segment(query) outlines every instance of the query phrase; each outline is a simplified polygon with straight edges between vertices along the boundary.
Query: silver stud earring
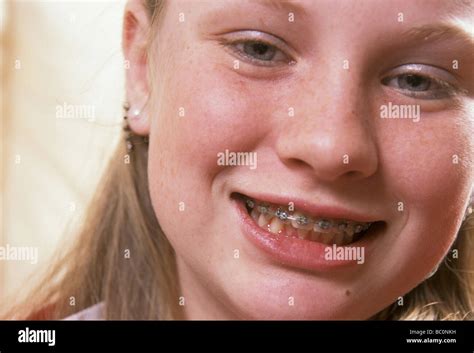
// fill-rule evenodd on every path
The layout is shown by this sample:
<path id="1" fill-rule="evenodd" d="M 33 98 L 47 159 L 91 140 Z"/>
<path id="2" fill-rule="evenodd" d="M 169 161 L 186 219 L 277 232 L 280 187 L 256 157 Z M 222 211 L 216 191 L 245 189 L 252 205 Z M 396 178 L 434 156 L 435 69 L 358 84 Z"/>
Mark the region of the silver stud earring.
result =
<path id="1" fill-rule="evenodd" d="M 129 119 L 134 120 L 139 118 L 141 113 L 140 109 L 136 108 L 131 108 L 129 104 L 126 101 L 123 106 L 124 110 L 124 119 L 125 123 L 123 129 L 125 133 L 125 139 L 126 143 L 127 151 L 130 152 L 134 150 L 136 141 L 133 140 L 137 138 L 132 132 L 128 122 Z M 148 137 L 147 136 L 143 137 L 138 137 L 144 144 L 148 145 Z"/>

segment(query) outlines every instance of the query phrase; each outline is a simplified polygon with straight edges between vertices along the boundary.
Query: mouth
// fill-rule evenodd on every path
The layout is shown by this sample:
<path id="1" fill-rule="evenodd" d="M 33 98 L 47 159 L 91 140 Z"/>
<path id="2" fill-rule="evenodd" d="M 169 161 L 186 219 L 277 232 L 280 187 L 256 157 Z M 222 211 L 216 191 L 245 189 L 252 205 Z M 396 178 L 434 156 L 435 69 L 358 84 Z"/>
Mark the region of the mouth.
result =
<path id="1" fill-rule="evenodd" d="M 302 212 L 292 207 L 275 204 L 241 195 L 239 195 L 240 199 L 245 203 L 246 210 L 250 216 L 259 227 L 274 234 L 330 245 L 342 246 L 351 244 L 360 240 L 369 229 L 374 222 L 360 222 L 349 219 L 340 219 L 318 216 Z"/>
<path id="2" fill-rule="evenodd" d="M 329 248 L 348 250 L 363 249 L 366 254 L 375 246 L 374 238 L 384 231 L 386 223 L 367 216 L 333 207 L 322 207 L 311 205 L 303 201 L 287 202 L 288 198 L 259 195 L 261 199 L 244 195 L 239 193 L 233 193 L 232 198 L 236 203 L 242 223 L 242 230 L 251 242 L 279 262 L 288 265 L 309 270 L 324 270 L 356 263 L 353 258 L 332 259 L 328 260 L 326 256 Z"/>

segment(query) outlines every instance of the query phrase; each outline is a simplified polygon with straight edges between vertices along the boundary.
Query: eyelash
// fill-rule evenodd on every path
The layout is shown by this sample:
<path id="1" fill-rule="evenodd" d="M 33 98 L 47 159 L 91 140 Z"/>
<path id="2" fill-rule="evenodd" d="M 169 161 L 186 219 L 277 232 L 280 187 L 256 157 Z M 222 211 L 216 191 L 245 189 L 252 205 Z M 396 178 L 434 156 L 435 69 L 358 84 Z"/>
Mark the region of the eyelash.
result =
<path id="1" fill-rule="evenodd" d="M 407 72 L 396 75 L 390 76 L 385 78 L 381 81 L 383 85 L 388 86 L 389 82 L 395 79 L 399 79 L 405 77 L 413 77 L 419 79 L 428 80 L 428 91 L 420 91 L 412 90 L 401 88 L 394 88 L 397 90 L 410 97 L 417 99 L 423 99 L 427 100 L 434 99 L 440 99 L 447 98 L 455 96 L 459 93 L 459 89 L 455 86 L 443 80 L 433 77 L 421 74 L 417 72 Z M 431 93 L 427 93 L 433 84 L 437 86 Z"/>
<path id="2" fill-rule="evenodd" d="M 252 64 L 259 66 L 274 67 L 282 64 L 291 65 L 294 61 L 285 51 L 281 49 L 277 46 L 266 41 L 259 39 L 238 39 L 240 40 L 230 41 L 231 42 L 226 41 L 221 43 L 224 47 L 231 51 L 240 58 Z M 284 60 L 262 60 L 257 58 L 246 52 L 245 53 L 245 48 L 238 49 L 239 45 L 243 46 L 248 45 L 262 45 L 268 47 L 268 50 L 273 50 L 276 56 L 280 54 L 284 56 Z"/>

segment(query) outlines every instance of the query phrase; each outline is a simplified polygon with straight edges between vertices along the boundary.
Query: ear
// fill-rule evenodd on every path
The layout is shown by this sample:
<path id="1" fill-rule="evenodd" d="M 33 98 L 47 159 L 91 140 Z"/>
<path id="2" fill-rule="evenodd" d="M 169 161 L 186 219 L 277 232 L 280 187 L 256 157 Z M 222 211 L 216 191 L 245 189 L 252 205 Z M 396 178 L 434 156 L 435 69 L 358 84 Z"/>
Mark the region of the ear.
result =
<path id="1" fill-rule="evenodd" d="M 150 126 L 149 112 L 147 110 L 147 103 L 150 91 L 149 90 L 147 64 L 147 51 L 148 37 L 150 29 L 150 20 L 143 0 L 129 0 L 126 5 L 123 25 L 122 42 L 122 47 L 127 65 L 126 66 L 126 91 L 127 101 L 130 107 L 128 114 L 128 123 L 131 129 L 135 134 L 145 136 L 149 134 Z"/>

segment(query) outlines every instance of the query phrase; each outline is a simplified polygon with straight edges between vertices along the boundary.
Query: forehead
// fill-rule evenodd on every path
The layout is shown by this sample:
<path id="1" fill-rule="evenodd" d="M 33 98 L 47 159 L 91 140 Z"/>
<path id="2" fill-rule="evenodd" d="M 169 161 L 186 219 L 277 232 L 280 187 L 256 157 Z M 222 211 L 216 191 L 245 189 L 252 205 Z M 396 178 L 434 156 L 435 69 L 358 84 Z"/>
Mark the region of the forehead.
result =
<path id="1" fill-rule="evenodd" d="M 303 15 L 313 15 L 327 9 L 349 10 L 356 13 L 372 10 L 389 9 L 396 9 L 400 11 L 407 10 L 422 10 L 430 12 L 448 13 L 452 15 L 468 15 L 472 16 L 474 13 L 474 0 L 413 0 L 409 1 L 403 0 L 362 0 L 358 1 L 338 0 L 168 0 L 167 5 L 170 9 L 180 11 L 193 10 L 195 14 L 215 10 L 223 10 L 231 8 L 245 8 L 253 10 L 255 12 L 266 10 L 272 12 L 291 12 Z"/>
<path id="2" fill-rule="evenodd" d="M 166 3 L 169 19 L 175 24 L 170 28 L 175 31 L 178 17 L 186 18 L 185 24 L 196 24 L 201 27 L 228 22 L 229 26 L 256 25 L 271 25 L 275 27 L 286 27 L 290 13 L 294 20 L 292 24 L 295 30 L 304 30 L 300 26 L 310 27 L 315 30 L 330 26 L 336 29 L 346 30 L 355 37 L 368 29 L 378 32 L 393 31 L 405 31 L 412 27 L 425 26 L 434 23 L 450 24 L 465 31 L 467 35 L 473 37 L 474 29 L 474 0 L 455 0 L 451 1 L 441 0 L 362 0 L 358 1 L 338 0 L 171 0 Z M 180 30 L 194 28 L 190 26 L 184 26 Z M 403 25 L 400 24 L 400 16 L 403 16 Z"/>
<path id="3" fill-rule="evenodd" d="M 177 34 L 205 28 L 211 31 L 218 28 L 233 29 L 244 27 L 258 27 L 272 31 L 278 29 L 295 37 L 305 33 L 305 41 L 310 42 L 318 35 L 320 39 L 325 36 L 344 38 L 357 41 L 388 35 L 390 37 L 406 33 L 411 34 L 415 42 L 418 37 L 443 36 L 459 39 L 470 44 L 474 43 L 474 0 L 455 0 L 451 1 L 441 0 L 362 0 L 358 1 L 338 0 L 173 0 L 167 2 L 168 24 L 167 28 Z M 185 19 L 184 26 L 176 27 L 177 18 Z M 294 21 L 289 25 L 289 15 Z"/>

